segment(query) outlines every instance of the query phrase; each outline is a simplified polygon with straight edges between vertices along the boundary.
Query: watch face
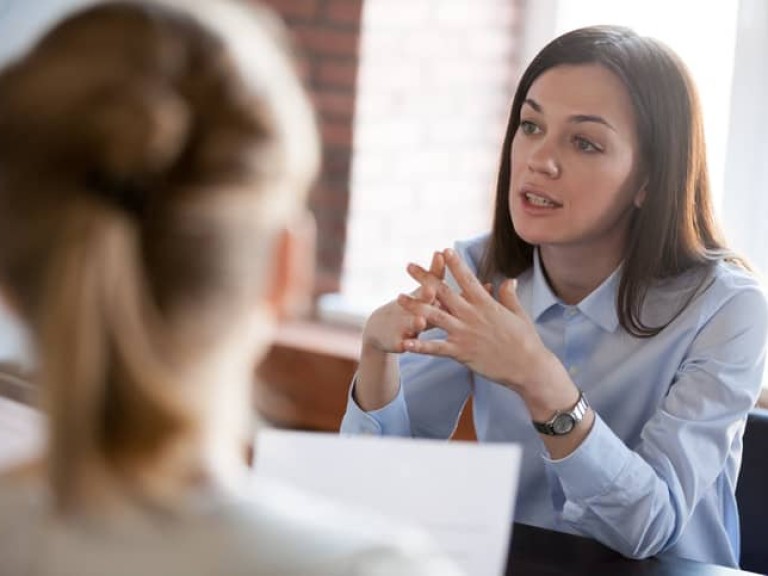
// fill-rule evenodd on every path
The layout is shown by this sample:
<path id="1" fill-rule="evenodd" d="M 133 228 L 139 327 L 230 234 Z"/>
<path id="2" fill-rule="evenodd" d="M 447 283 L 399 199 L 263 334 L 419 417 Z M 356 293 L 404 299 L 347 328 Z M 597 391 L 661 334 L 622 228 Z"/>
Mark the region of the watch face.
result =
<path id="1" fill-rule="evenodd" d="M 555 434 L 560 435 L 566 434 L 570 432 L 575 425 L 575 420 L 571 414 L 559 414 L 556 418 L 552 425 L 552 428 Z"/>

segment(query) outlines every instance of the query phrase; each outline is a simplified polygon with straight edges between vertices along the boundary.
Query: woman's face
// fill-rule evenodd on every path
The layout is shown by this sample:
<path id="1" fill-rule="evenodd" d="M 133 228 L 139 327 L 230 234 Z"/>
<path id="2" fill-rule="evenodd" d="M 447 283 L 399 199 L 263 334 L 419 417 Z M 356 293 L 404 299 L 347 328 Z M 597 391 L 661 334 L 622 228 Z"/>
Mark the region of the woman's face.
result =
<path id="1" fill-rule="evenodd" d="M 562 65 L 545 71 L 532 84 L 521 109 L 520 124 L 512 142 L 509 208 L 515 230 L 522 239 L 545 250 L 562 247 L 587 249 L 587 253 L 622 253 L 632 212 L 644 199 L 643 183 L 638 175 L 639 151 L 633 107 L 628 92 L 619 78 L 600 64 Z"/>

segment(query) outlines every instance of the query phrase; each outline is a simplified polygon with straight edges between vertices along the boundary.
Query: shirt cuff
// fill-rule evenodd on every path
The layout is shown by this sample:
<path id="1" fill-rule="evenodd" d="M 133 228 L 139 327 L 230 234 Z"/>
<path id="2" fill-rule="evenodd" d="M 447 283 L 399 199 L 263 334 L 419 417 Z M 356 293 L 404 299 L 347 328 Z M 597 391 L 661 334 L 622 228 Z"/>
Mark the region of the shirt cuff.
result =
<path id="1" fill-rule="evenodd" d="M 561 459 L 553 460 L 543 455 L 545 465 L 558 477 L 567 501 L 574 504 L 586 501 L 596 496 L 600 496 L 613 488 L 620 474 L 628 464 L 632 454 L 623 443 L 602 420 L 599 415 L 595 414 L 594 425 L 584 440 L 571 454 Z"/>
<path id="2" fill-rule="evenodd" d="M 356 403 L 353 393 L 357 380 L 356 374 L 349 389 L 346 410 L 340 428 L 341 434 L 362 434 L 371 435 L 412 436 L 407 408 L 402 386 L 399 386 L 397 395 L 391 402 L 379 409 L 366 412 Z"/>

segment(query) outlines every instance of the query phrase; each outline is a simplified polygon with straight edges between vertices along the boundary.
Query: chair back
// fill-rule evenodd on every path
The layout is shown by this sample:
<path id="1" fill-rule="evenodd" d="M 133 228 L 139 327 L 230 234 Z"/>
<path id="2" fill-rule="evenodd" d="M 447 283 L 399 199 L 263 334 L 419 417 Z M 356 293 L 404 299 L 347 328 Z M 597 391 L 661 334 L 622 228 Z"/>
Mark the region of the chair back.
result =
<path id="1" fill-rule="evenodd" d="M 768 575 L 768 409 L 754 409 L 749 414 L 744 436 L 743 459 L 736 491 L 736 496 L 740 515 L 741 543 L 740 565 L 744 569 Z"/>

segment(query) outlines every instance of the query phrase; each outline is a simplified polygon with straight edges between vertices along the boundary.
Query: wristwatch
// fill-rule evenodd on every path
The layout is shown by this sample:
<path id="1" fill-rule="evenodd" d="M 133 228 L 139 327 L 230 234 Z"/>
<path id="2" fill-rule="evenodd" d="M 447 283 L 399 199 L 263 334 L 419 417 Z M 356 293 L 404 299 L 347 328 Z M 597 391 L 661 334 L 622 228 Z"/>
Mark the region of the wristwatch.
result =
<path id="1" fill-rule="evenodd" d="M 563 411 L 559 410 L 555 412 L 551 419 L 545 422 L 532 422 L 535 429 L 542 434 L 554 436 L 559 436 L 568 434 L 584 417 L 589 407 L 589 403 L 581 390 L 579 390 L 579 398 L 576 404 L 571 409 Z"/>

